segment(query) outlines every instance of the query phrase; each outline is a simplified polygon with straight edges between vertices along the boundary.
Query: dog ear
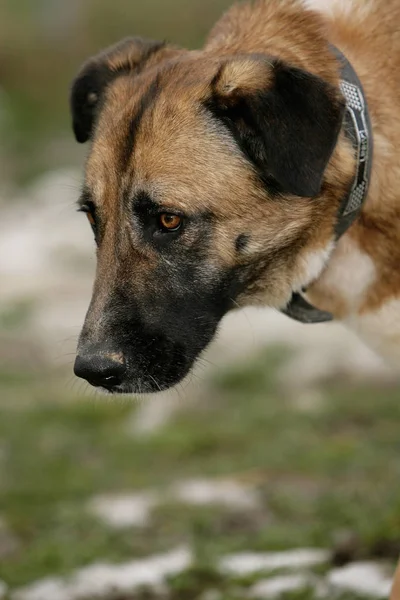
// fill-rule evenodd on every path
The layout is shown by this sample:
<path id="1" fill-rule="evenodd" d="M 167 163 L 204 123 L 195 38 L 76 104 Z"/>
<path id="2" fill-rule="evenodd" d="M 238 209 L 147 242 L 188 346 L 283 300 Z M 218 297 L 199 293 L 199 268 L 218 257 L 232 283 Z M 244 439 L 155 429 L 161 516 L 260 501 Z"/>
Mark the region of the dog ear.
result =
<path id="1" fill-rule="evenodd" d="M 163 55 L 162 49 L 167 48 L 164 43 L 138 38 L 128 38 L 113 46 L 86 62 L 73 83 L 70 98 L 70 104 L 73 122 L 73 129 L 78 143 L 85 143 L 91 136 L 102 97 L 107 87 L 118 75 L 126 73 L 137 73 L 154 57 L 159 53 Z"/>
<path id="2" fill-rule="evenodd" d="M 249 56 L 231 60 L 221 66 L 211 85 L 211 99 L 207 103 L 215 115 L 224 122 L 236 139 L 241 149 L 267 181 L 272 176 L 280 191 L 309 198 L 318 195 L 321 189 L 325 170 L 335 147 L 342 125 L 346 103 L 338 90 L 315 75 L 288 65 L 278 60 L 259 56 Z"/>

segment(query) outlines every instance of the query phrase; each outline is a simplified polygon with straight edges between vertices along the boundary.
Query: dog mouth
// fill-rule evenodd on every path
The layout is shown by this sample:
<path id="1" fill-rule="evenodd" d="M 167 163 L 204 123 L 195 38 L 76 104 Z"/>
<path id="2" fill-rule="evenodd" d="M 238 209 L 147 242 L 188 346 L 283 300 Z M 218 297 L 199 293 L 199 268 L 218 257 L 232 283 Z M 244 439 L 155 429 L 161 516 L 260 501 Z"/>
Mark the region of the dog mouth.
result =
<path id="1" fill-rule="evenodd" d="M 163 382 L 159 381 L 152 377 L 149 379 L 141 378 L 137 378 L 131 381 L 127 380 L 116 386 L 98 385 L 89 384 L 102 394 L 106 396 L 138 396 L 154 394 L 168 391 L 179 385 L 186 378 L 190 371 L 189 368 L 186 373 L 185 373 L 174 381 Z"/>
<path id="2" fill-rule="evenodd" d="M 96 390 L 105 396 L 138 396 L 147 395 L 160 392 L 165 391 L 171 387 L 163 387 L 156 384 L 153 386 L 149 385 L 148 382 L 137 380 L 133 383 L 126 382 L 120 385 L 114 387 L 94 386 Z"/>
<path id="3" fill-rule="evenodd" d="M 185 378 L 185 374 L 180 379 L 175 382 L 161 383 L 154 379 L 136 379 L 133 381 L 128 381 L 124 382 L 119 385 L 111 387 L 101 386 L 93 386 L 103 394 L 109 396 L 121 396 L 125 395 L 132 396 L 138 396 L 164 392 L 177 386 Z"/>

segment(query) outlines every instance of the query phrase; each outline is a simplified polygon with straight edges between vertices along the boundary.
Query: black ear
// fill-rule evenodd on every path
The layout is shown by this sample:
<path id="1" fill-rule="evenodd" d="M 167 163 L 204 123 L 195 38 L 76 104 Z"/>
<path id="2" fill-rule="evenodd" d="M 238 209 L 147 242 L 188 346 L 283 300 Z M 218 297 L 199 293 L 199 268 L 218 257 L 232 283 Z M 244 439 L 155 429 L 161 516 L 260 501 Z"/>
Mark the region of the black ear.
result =
<path id="1" fill-rule="evenodd" d="M 83 67 L 73 83 L 70 98 L 70 105 L 72 114 L 74 134 L 78 142 L 85 143 L 91 136 L 103 93 L 112 80 L 122 73 L 137 73 L 145 66 L 148 61 L 165 47 L 164 43 L 138 38 L 128 38 L 89 60 Z"/>
<path id="2" fill-rule="evenodd" d="M 339 91 L 315 75 L 287 65 L 275 59 L 257 56 L 250 56 L 233 60 L 222 66 L 212 83 L 212 97 L 209 105 L 217 117 L 223 120 L 233 134 L 241 148 L 265 179 L 274 178 L 280 191 L 306 197 L 317 196 L 321 189 L 325 170 L 335 147 L 342 125 L 345 109 L 345 102 Z"/>

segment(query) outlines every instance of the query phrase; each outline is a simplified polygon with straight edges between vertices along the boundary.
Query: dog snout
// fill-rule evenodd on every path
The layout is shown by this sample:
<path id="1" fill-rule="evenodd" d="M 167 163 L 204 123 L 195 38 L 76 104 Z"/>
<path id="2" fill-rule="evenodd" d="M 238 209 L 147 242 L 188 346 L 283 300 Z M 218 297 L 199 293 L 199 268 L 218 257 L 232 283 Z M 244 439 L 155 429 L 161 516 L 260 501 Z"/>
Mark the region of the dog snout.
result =
<path id="1" fill-rule="evenodd" d="M 112 391 L 123 383 L 127 369 L 125 359 L 122 353 L 106 353 L 94 350 L 87 350 L 78 354 L 76 358 L 74 369 L 75 375 L 80 378 L 85 379 L 90 384 L 95 387 L 102 387 L 110 391 Z"/>

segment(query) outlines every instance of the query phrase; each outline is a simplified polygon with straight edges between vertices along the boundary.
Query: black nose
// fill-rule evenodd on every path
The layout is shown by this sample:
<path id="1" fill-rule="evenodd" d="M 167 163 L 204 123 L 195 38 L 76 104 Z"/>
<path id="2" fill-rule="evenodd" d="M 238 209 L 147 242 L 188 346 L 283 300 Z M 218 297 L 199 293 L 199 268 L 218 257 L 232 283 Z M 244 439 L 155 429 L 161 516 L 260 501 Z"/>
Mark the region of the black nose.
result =
<path id="1" fill-rule="evenodd" d="M 74 367 L 74 372 L 77 377 L 87 380 L 92 385 L 96 387 L 102 387 L 111 390 L 120 385 L 123 381 L 124 376 L 126 372 L 126 365 L 122 355 L 113 355 L 109 354 L 105 355 L 98 355 L 84 354 L 77 356 Z"/>

